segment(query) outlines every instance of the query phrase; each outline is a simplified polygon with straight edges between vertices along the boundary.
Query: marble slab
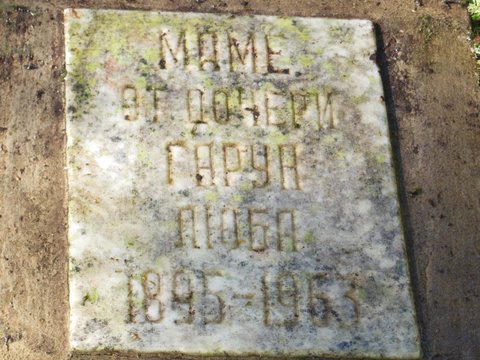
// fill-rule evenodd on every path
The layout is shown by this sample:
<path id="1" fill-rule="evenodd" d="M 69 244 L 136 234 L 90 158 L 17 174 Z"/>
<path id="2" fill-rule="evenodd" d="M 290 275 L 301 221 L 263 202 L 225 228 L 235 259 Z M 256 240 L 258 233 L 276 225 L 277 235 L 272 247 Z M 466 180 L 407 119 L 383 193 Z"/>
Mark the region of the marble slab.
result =
<path id="1" fill-rule="evenodd" d="M 376 41 L 371 21 L 312 18 L 71 9 L 65 11 L 67 133 L 68 137 L 70 337 L 72 350 L 85 352 L 110 350 L 208 355 L 246 355 L 411 358 L 419 357 L 419 340 L 412 299 L 381 78 L 375 61 Z"/>

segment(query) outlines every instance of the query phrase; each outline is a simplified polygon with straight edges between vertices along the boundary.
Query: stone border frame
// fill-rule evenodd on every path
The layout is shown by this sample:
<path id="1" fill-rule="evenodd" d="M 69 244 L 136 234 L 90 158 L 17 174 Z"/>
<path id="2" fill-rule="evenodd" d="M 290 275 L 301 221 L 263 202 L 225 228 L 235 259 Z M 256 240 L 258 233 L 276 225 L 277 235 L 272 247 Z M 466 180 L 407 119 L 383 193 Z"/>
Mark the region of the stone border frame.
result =
<path id="1" fill-rule="evenodd" d="M 406 238 L 424 359 L 476 359 L 480 357 L 480 274 L 477 267 L 480 262 L 480 161 L 477 155 L 480 149 L 480 91 L 477 84 L 474 59 L 468 38 L 469 22 L 467 12 L 455 4 L 445 5 L 442 0 L 406 1 L 376 0 L 355 0 L 340 3 L 327 0 L 272 1 L 252 0 L 107 0 L 100 2 L 92 0 L 62 1 L 23 0 L 13 3 L 3 2 L 0 6 L 0 181 L 0 330 L 3 336 L 0 346 L 0 359 L 71 359 L 68 346 L 68 251 L 66 233 L 67 220 L 65 164 L 63 8 L 78 7 L 209 12 L 301 16 L 320 16 L 369 19 L 377 23 L 378 61 L 381 68 L 394 150 Z M 155 359 L 163 356 L 127 354 L 75 354 L 73 359 Z"/>

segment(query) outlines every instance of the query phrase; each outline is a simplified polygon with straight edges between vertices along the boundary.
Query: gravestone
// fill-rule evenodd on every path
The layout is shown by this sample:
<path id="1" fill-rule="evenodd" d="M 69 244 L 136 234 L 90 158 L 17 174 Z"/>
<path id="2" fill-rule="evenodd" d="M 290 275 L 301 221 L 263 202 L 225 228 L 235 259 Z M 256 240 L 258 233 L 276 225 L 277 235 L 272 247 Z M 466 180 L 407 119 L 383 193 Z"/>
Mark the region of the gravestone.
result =
<path id="1" fill-rule="evenodd" d="M 296 356 L 309 355 L 403 358 L 419 356 L 418 334 L 413 308 L 381 80 L 375 60 L 375 35 L 371 21 L 355 20 L 74 9 L 65 11 L 69 209 L 70 276 L 70 338 L 73 351 L 125 350 L 162 353 Z"/>

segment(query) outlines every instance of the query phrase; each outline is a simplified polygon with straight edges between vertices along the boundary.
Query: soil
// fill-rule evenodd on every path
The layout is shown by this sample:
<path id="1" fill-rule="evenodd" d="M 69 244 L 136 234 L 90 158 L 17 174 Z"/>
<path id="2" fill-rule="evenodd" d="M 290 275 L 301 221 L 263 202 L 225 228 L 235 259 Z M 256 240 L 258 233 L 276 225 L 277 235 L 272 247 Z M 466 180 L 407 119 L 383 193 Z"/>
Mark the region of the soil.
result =
<path id="1" fill-rule="evenodd" d="M 377 58 L 382 71 L 393 144 L 397 163 L 397 174 L 424 359 L 480 359 L 480 353 L 480 207 L 480 116 L 480 95 L 474 57 L 468 37 L 470 26 L 467 11 L 454 2 L 447 4 L 441 0 L 353 0 L 349 1 L 309 0 L 228 0 L 165 0 L 43 1 L 35 0 L 10 3 L 0 0 L 0 170 L 0 309 L 0 359 L 45 360 L 71 358 L 68 342 L 68 252 L 66 232 L 67 219 L 65 163 L 63 8 L 75 7 L 192 11 L 249 14 L 311 16 L 372 19 L 377 25 L 379 51 Z M 154 359 L 162 356 L 129 354 L 77 355 L 73 359 Z"/>

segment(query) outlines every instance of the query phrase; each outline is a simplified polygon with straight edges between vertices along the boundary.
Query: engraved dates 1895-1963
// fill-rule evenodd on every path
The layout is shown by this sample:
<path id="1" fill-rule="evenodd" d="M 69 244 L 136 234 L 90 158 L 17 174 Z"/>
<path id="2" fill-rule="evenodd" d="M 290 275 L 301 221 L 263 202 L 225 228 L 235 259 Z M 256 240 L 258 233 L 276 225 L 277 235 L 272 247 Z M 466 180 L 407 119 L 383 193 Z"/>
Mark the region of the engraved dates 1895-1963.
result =
<path id="1" fill-rule="evenodd" d="M 128 285 L 128 322 L 140 322 L 161 323 L 169 312 L 173 314 L 173 324 L 222 324 L 226 319 L 231 317 L 230 311 L 231 307 L 239 307 L 251 313 L 253 306 L 258 307 L 263 315 L 256 320 L 265 326 L 291 326 L 304 322 L 308 322 L 317 327 L 338 326 L 353 326 L 358 322 L 360 315 L 360 306 L 355 281 L 355 275 L 347 276 L 336 276 L 326 273 L 303 273 L 281 272 L 273 273 L 265 272 L 259 277 L 255 292 L 245 288 L 230 293 L 221 288 L 222 284 L 228 281 L 223 270 L 193 270 L 181 268 L 166 275 L 150 269 L 138 275 L 130 275 Z M 213 290 L 208 286 L 212 278 L 216 279 L 217 289 Z"/>

